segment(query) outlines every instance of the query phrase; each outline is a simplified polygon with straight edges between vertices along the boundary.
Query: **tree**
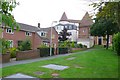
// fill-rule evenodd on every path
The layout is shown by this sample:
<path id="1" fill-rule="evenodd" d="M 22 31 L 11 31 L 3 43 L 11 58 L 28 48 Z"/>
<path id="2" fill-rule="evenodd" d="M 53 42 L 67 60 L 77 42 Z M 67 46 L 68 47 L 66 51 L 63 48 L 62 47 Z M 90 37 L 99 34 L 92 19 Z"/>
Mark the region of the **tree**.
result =
<path id="1" fill-rule="evenodd" d="M 65 27 L 62 31 L 61 33 L 60 31 L 59 38 L 58 37 L 59 41 L 65 41 L 69 39 L 66 37 L 71 35 L 68 33 L 66 28 Z"/>
<path id="2" fill-rule="evenodd" d="M 109 18 L 110 19 L 106 18 L 101 18 L 103 17 L 97 19 L 96 17 L 96 22 L 92 25 L 90 31 L 91 29 L 90 33 L 91 31 L 91 35 L 96 36 L 106 36 L 107 34 L 107 41 L 106 46 L 107 44 L 106 49 L 108 49 L 109 45 L 109 35 L 113 35 L 114 33 L 118 32 L 118 28 L 119 30 L 117 23 L 113 23 L 113 20 Z"/>
<path id="3" fill-rule="evenodd" d="M 19 29 L 19 25 L 16 22 L 13 16 L 11 13 L 16 6 L 17 5 L 19 4 L 15 0 L 8 0 L 9 2 L 7 2 L 7 0 L 0 0 L 0 27 L 2 25 L 3 22 L 5 27 L 2 28 L 6 28 L 7 26 L 13 29 L 12 30 L 14 30 L 14 27 L 16 27 L 17 31 Z M 3 43 L 4 41 L 0 39 L 0 53 L 5 53 L 3 52 L 4 51 L 4 49 L 2 49 L 5 46 L 2 44 L 1 43 Z M 0 29 L 0 33 L 2 33 L 2 29 Z M 5 47 L 7 49 L 7 48 Z M 0 34 L 1 35 L 1 34 Z M 1 38 L 1 37 L 0 38 Z M 6 43 L 7 44 L 7 43 Z"/>
<path id="4" fill-rule="evenodd" d="M 18 4 L 15 0 L 11 0 L 8 2 L 5 0 L 1 0 L 0 3 L 0 26 L 3 22 L 5 26 L 4 28 L 6 28 L 6 26 L 10 26 L 8 27 L 12 28 L 13 31 L 15 26 L 16 27 L 18 31 L 19 27 L 19 26 L 16 22 L 13 15 L 11 13 L 13 10 L 19 3 Z"/>
<path id="5" fill-rule="evenodd" d="M 96 23 L 92 25 L 91 30 L 91 34 L 94 35 L 99 36 L 103 36 L 107 35 L 107 45 L 106 49 L 108 49 L 109 43 L 108 45 L 109 39 L 109 35 L 113 35 L 115 33 L 120 31 L 120 24 L 118 20 L 118 18 L 120 18 L 119 14 L 120 12 L 120 2 L 111 2 L 113 3 L 107 2 L 102 2 L 98 3 L 94 3 L 92 4 L 94 8 L 99 10 L 99 11 L 96 15 L 95 22 Z"/>
<path id="6" fill-rule="evenodd" d="M 109 17 L 113 19 L 113 22 L 116 22 L 118 24 L 119 28 L 120 31 L 120 1 L 118 2 L 105 2 L 93 3 L 89 5 L 92 6 L 93 6 L 94 10 L 94 11 L 98 10 L 98 13 L 95 15 L 98 17 Z M 115 0 L 113 0 L 113 1 L 114 1 Z"/>

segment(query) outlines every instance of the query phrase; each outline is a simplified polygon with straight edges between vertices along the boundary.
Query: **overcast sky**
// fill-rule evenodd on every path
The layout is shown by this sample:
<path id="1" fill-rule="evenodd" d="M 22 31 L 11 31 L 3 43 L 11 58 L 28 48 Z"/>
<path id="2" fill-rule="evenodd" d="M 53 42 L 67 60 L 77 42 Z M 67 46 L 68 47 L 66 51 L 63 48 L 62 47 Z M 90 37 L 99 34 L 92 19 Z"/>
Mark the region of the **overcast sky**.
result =
<path id="1" fill-rule="evenodd" d="M 90 0 L 18 0 L 16 1 L 20 3 L 20 5 L 15 8 L 13 12 L 13 14 L 17 22 L 19 22 L 35 26 L 37 26 L 38 23 L 42 23 L 41 24 L 42 29 L 44 27 L 50 27 L 53 21 L 59 21 L 64 11 L 65 12 L 66 12 L 68 18 L 70 19 L 74 19 L 81 20 L 84 15 L 87 11 L 88 11 L 90 14 L 93 9 L 93 8 L 89 6 L 90 2 Z"/>

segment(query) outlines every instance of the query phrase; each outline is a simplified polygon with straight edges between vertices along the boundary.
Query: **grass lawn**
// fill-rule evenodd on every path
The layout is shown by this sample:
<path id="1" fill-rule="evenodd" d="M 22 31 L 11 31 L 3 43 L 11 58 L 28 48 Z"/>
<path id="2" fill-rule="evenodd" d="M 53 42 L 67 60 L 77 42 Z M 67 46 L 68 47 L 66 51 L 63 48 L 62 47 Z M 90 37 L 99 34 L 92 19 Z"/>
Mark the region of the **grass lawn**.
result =
<path id="1" fill-rule="evenodd" d="M 115 53 L 110 50 L 106 50 L 100 47 L 96 47 L 98 48 L 94 48 L 94 50 L 84 51 L 77 52 L 76 54 L 72 53 L 71 55 L 57 58 L 48 60 L 33 62 L 34 63 L 23 64 L 12 66 L 6 67 L 2 69 L 3 73 L 2 75 L 3 77 L 17 73 L 21 73 L 36 77 L 41 78 L 52 78 L 51 74 L 53 73 L 57 73 L 59 74 L 59 78 L 118 78 L 118 57 Z M 42 66 L 48 64 L 57 64 L 67 66 L 71 67 L 62 71 L 49 69 L 41 67 Z M 37 75 L 33 73 L 38 71 L 43 72 L 45 72 L 45 74 L 41 75 Z M 71 57 L 75 57 L 76 58 L 72 60 L 68 60 L 66 59 Z"/>

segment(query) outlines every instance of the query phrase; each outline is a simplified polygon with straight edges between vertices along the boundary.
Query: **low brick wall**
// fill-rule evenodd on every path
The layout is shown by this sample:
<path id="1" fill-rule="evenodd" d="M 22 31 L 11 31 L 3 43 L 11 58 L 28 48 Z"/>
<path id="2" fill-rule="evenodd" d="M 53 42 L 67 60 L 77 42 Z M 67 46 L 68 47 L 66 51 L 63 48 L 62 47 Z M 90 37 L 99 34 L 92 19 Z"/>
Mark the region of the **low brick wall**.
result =
<path id="1" fill-rule="evenodd" d="M 82 50 L 82 48 L 72 48 L 72 51 L 77 50 Z"/>
<path id="2" fill-rule="evenodd" d="M 79 50 L 86 50 L 88 48 L 71 48 L 72 51 Z"/>
<path id="3" fill-rule="evenodd" d="M 0 60 L 3 60 L 1 61 L 0 62 L 5 63 L 10 62 L 10 53 L 7 53 L 5 54 L 0 55 L 0 58 L 3 58 L 1 59 Z"/>
<path id="4" fill-rule="evenodd" d="M 30 50 L 26 51 L 21 51 L 17 52 L 16 56 L 16 60 L 23 60 L 28 59 L 39 58 L 40 56 L 39 50 Z"/>

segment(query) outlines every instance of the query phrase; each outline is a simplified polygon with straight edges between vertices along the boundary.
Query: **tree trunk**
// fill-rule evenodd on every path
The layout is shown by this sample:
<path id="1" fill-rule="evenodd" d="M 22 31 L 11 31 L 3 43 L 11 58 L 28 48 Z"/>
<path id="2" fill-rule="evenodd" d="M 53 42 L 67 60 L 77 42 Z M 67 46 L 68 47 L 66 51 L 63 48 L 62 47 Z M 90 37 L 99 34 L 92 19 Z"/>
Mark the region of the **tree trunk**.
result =
<path id="1" fill-rule="evenodd" d="M 109 45 L 109 34 L 107 34 L 107 38 L 106 49 L 108 49 Z"/>

